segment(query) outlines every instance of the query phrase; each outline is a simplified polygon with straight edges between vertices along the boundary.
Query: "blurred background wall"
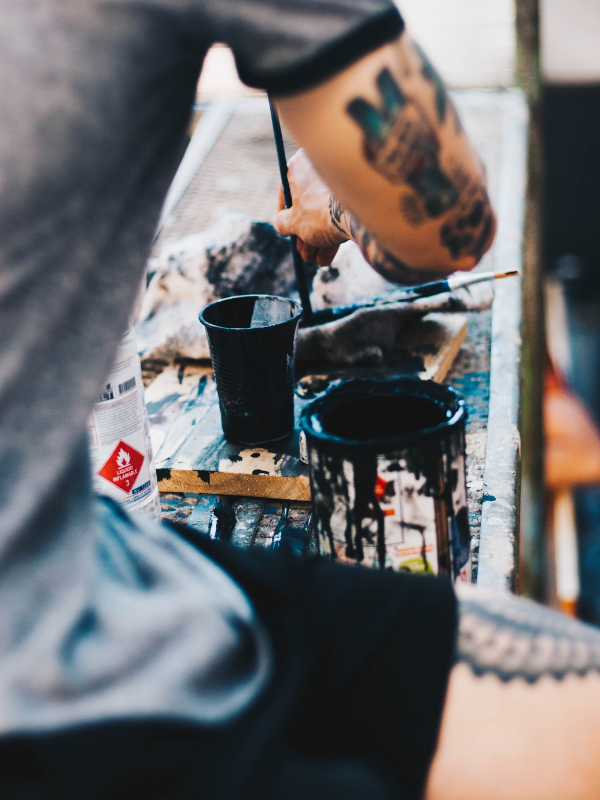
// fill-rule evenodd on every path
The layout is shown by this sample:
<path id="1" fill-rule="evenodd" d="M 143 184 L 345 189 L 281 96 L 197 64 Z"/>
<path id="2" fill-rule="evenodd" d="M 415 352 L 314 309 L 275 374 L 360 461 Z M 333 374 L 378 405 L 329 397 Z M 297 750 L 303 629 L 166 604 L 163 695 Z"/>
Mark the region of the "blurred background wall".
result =
<path id="1" fill-rule="evenodd" d="M 403 15 L 411 32 L 431 58 L 449 86 L 453 88 L 505 88 L 513 85 L 515 74 L 515 6 L 513 0 L 399 0 L 397 4 Z"/>

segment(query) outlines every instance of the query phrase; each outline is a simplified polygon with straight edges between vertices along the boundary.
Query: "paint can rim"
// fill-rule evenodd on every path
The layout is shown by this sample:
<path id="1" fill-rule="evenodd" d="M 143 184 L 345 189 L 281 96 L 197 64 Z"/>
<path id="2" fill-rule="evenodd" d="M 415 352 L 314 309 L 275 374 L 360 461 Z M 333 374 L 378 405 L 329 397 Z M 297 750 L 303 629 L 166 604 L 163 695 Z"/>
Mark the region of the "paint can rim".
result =
<path id="1" fill-rule="evenodd" d="M 434 438 L 449 430 L 455 429 L 460 422 L 466 423 L 468 414 L 465 401 L 461 394 L 451 387 L 430 380 L 426 381 L 415 378 L 402 376 L 394 378 L 374 377 L 367 378 L 363 377 L 350 379 L 334 386 L 322 396 L 312 401 L 302 412 L 300 418 L 300 427 L 309 439 L 313 439 L 325 444 L 331 444 L 341 449 L 358 447 L 381 452 L 410 445 L 419 440 Z M 433 389 L 440 399 L 444 396 L 447 401 L 451 401 L 456 407 L 451 417 L 435 425 L 412 432 L 375 437 L 368 439 L 352 439 L 324 431 L 316 419 L 317 413 L 334 401 L 332 407 L 326 410 L 330 413 L 343 404 L 343 398 L 354 400 L 365 396 L 367 390 L 375 396 L 391 396 L 399 388 L 408 388 L 406 394 L 422 396 L 435 400 L 427 395 L 427 389 Z M 339 404 L 334 404 L 337 397 L 341 398 Z"/>

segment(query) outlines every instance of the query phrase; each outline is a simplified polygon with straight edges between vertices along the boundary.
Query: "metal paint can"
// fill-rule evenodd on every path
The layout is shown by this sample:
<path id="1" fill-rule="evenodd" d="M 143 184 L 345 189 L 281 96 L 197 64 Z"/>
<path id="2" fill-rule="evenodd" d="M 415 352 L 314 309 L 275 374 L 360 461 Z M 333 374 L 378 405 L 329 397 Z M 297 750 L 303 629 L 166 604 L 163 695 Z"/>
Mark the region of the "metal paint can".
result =
<path id="1" fill-rule="evenodd" d="M 302 413 L 301 426 L 307 436 L 312 502 L 320 555 L 341 561 L 400 571 L 445 575 L 460 581 L 471 581 L 470 539 L 465 470 L 465 403 L 458 393 L 446 386 L 410 378 L 379 379 L 361 378 L 342 383 L 309 405 Z"/>

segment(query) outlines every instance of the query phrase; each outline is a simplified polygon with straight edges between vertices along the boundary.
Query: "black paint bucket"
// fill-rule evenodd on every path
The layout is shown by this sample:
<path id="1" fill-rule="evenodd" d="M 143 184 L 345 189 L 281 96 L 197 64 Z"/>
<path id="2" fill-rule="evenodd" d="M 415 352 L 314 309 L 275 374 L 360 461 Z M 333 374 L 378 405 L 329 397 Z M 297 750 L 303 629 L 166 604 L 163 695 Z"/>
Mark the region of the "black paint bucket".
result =
<path id="1" fill-rule="evenodd" d="M 466 411 L 463 399 L 453 389 L 431 382 L 409 378 L 373 379 L 351 380 L 331 390 L 302 411 L 301 425 L 307 436 L 312 500 L 319 550 L 322 555 L 342 561 L 409 572 L 434 573 L 466 581 L 471 580 L 470 540 L 465 471 L 465 431 Z"/>
<path id="2" fill-rule="evenodd" d="M 228 298 L 208 305 L 199 316 L 200 321 L 206 328 L 219 399 L 223 431 L 226 439 L 234 443 L 255 446 L 286 438 L 294 429 L 294 410 L 293 399 L 297 330 L 302 311 L 300 304 L 286 298 L 264 295 L 247 295 Z"/>

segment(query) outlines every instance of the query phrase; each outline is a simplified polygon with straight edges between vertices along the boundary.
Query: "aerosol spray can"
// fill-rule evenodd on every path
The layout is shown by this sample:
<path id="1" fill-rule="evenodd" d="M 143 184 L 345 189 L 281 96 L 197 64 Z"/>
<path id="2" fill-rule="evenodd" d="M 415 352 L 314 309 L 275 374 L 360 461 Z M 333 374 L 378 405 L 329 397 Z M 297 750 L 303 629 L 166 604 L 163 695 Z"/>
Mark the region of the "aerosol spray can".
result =
<path id="1" fill-rule="evenodd" d="M 107 495 L 129 509 L 139 511 L 155 519 L 160 519 L 160 502 L 150 437 L 148 417 L 144 397 L 140 360 L 138 355 L 134 330 L 130 325 L 120 344 L 114 365 L 101 394 L 94 407 L 88 423 L 88 431 L 93 473 L 94 488 L 97 493 Z"/>

